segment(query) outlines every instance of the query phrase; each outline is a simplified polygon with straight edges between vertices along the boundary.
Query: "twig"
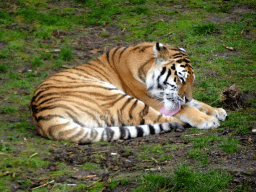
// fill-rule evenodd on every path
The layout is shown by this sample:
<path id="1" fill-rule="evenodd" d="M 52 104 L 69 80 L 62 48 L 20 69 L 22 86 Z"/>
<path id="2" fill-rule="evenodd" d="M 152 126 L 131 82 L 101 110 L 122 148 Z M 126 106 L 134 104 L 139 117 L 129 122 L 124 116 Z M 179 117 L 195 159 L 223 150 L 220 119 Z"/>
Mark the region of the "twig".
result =
<path id="1" fill-rule="evenodd" d="M 90 185 L 86 188 L 91 188 L 92 186 L 102 180 L 100 179 L 94 182 Z"/>
<path id="2" fill-rule="evenodd" d="M 65 65 L 60 66 L 63 68 L 69 69 L 74 68 L 66 65 Z"/>
<path id="3" fill-rule="evenodd" d="M 107 151 L 99 151 L 95 152 L 91 152 L 94 153 L 100 153 L 109 152 Z"/>
<path id="4" fill-rule="evenodd" d="M 49 184 L 54 182 L 54 180 L 51 181 L 46 183 L 40 186 L 33 188 L 32 187 L 32 191 L 33 189 L 37 189 L 45 186 Z"/>
<path id="5" fill-rule="evenodd" d="M 120 172 L 120 170 L 117 171 L 110 176 L 110 178 L 113 178 L 116 174 Z"/>
<path id="6" fill-rule="evenodd" d="M 201 133 L 197 134 L 185 135 L 186 136 L 195 136 L 204 134 L 205 133 Z"/>
<path id="7" fill-rule="evenodd" d="M 158 161 L 152 157 L 150 158 L 157 163 L 158 163 Z"/>
<path id="8" fill-rule="evenodd" d="M 35 153 L 31 155 L 30 158 L 37 155 L 39 153 Z"/>
<path id="9" fill-rule="evenodd" d="M 11 156 L 10 154 L 0 153 L 0 155 Z"/>

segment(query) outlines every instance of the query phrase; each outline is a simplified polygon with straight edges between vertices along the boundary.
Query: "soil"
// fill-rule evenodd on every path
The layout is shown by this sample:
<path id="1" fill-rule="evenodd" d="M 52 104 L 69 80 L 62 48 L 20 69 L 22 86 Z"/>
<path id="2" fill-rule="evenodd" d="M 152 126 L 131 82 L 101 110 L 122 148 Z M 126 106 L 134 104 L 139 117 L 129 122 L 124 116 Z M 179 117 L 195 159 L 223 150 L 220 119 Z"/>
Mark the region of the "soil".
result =
<path id="1" fill-rule="evenodd" d="M 61 171 L 61 168 L 58 168 L 57 163 L 62 162 L 66 164 L 74 173 L 61 176 L 54 178 L 55 183 L 66 183 L 76 185 L 82 178 L 85 185 L 89 185 L 99 180 L 105 183 L 105 191 L 132 191 L 136 185 L 131 183 L 124 185 L 120 185 L 113 190 L 109 188 L 107 183 L 115 178 L 131 178 L 136 174 L 143 174 L 148 172 L 167 173 L 172 169 L 173 171 L 182 161 L 191 165 L 198 163 L 198 161 L 187 157 L 192 147 L 186 138 L 187 134 L 186 132 L 174 132 L 140 138 L 129 140 L 122 140 L 109 143 L 111 144 L 103 143 L 99 145 L 81 145 L 73 144 L 69 146 L 64 145 L 60 146 L 53 146 L 49 151 L 51 154 L 43 159 L 51 162 L 48 167 L 38 169 L 37 172 L 29 171 L 22 176 L 19 181 L 10 185 L 10 188 L 25 189 L 29 190 L 44 184 L 41 180 L 43 178 L 49 178 L 45 173 L 52 171 Z M 211 163 L 202 167 L 202 170 L 215 169 L 224 169 L 234 176 L 231 182 L 231 186 L 244 185 L 251 186 L 253 192 L 256 187 L 256 161 L 254 157 L 256 148 L 256 138 L 249 134 L 245 135 L 236 136 L 240 141 L 241 151 L 232 154 L 228 154 L 211 146 L 208 149 L 208 156 Z M 169 144 L 174 144 L 178 146 L 176 149 L 168 150 L 164 150 L 164 153 L 169 154 L 173 157 L 165 161 L 157 161 L 159 154 L 152 154 L 153 158 L 145 159 L 140 157 L 143 146 L 153 144 L 159 144 L 164 147 L 168 141 Z M 100 168 L 89 170 L 83 170 L 82 166 L 88 162 L 99 164 Z M 25 188 L 20 184 L 28 179 L 33 182 Z M 225 128 L 218 136 L 225 135 L 231 131 Z M 47 145 L 43 141 L 41 145 Z"/>
<path id="2" fill-rule="evenodd" d="M 75 173 L 54 177 L 54 183 L 67 183 L 75 186 L 82 178 L 87 186 L 95 182 L 99 181 L 110 181 L 116 178 L 128 177 L 133 178 L 136 173 L 144 173 L 148 172 L 167 173 L 170 169 L 174 170 L 176 166 L 182 162 L 186 162 L 192 165 L 199 161 L 187 157 L 192 148 L 192 146 L 188 139 L 188 131 L 183 132 L 173 132 L 129 140 L 120 140 L 109 144 L 91 145 L 82 145 L 72 144 L 71 146 L 63 145 L 53 146 L 49 151 L 50 155 L 46 156 L 44 160 L 50 161 L 49 166 L 39 169 L 35 172 L 29 170 L 23 174 L 19 181 L 10 184 L 9 187 L 12 191 L 23 190 L 28 190 L 45 184 L 41 179 L 45 177 L 51 179 L 46 173 L 51 171 L 62 170 L 56 165 L 61 162 L 65 163 Z M 91 25 L 79 30 L 75 29 L 70 31 L 54 31 L 53 36 L 59 39 L 68 38 L 73 39 L 72 46 L 75 59 L 72 67 L 83 64 L 97 57 L 107 50 L 114 47 L 127 45 L 124 36 L 127 32 L 114 25 L 106 27 L 95 25 Z M 239 185 L 246 185 L 251 187 L 252 191 L 256 191 L 256 161 L 255 157 L 256 145 L 256 136 L 249 134 L 235 135 L 235 138 L 240 140 L 241 151 L 232 154 L 228 154 L 211 145 L 208 149 L 208 158 L 211 163 L 203 166 L 203 170 L 214 168 L 227 170 L 233 177 L 231 184 L 234 188 Z M 169 154 L 173 157 L 165 161 L 161 161 L 157 160 L 159 155 L 153 153 L 152 158 L 144 159 L 140 156 L 143 146 L 151 144 L 159 144 L 165 147 L 166 143 L 178 145 L 178 147 L 172 150 L 164 149 L 164 153 Z M 216 16 L 214 13 L 209 16 L 209 21 L 216 22 L 228 22 L 238 20 L 243 13 L 242 9 L 249 13 L 253 10 L 249 7 L 236 7 L 229 13 L 225 13 L 225 17 Z M 107 182 L 105 182 L 105 191 L 131 191 L 136 187 L 137 183 L 128 183 L 124 185 L 120 185 L 114 189 L 110 189 Z M 5 119 L 5 121 L 12 123 L 17 123 L 19 119 L 5 114 L 0 110 L 1 116 L 0 120 Z M 83 170 L 82 166 L 88 162 L 100 164 L 100 168 L 89 170 Z M 15 69 L 18 72 L 24 73 L 32 68 L 26 65 Z M 49 6 L 57 6 L 61 8 L 69 7 L 69 5 L 60 3 L 56 1 L 51 3 Z M 15 89 L 18 94 L 25 95 L 29 94 L 28 89 Z M 218 132 L 218 136 L 225 135 L 232 131 L 225 127 L 222 132 Z M 28 179 L 32 181 L 30 185 L 25 187 L 21 183 Z M 63 70 L 63 68 L 51 70 L 48 74 L 51 75 L 59 71 Z M 3 48 L 9 43 L 4 41 L 0 41 L 0 48 Z M 45 39 L 43 43 L 48 44 L 53 46 L 51 39 Z M 203 71 L 205 73 L 215 77 L 215 73 L 211 71 Z M 41 137 L 35 130 L 31 130 L 36 137 Z M 100 35 L 104 31 L 110 34 L 104 37 Z M 120 37 L 119 41 L 113 40 L 114 35 Z M 0 85 L 8 81 L 4 79 L 0 79 Z M 21 108 L 22 111 L 28 113 L 28 108 Z M 33 42 L 33 39 L 28 38 L 27 43 Z M 226 57 L 227 53 L 217 53 Z M 53 183 L 48 185 L 49 190 Z M 131 42 L 128 44 L 134 44 L 138 42 Z M 41 145 L 47 145 L 44 141 Z M 82 32 L 86 31 L 86 35 Z M 27 121 L 33 123 L 29 120 Z"/>

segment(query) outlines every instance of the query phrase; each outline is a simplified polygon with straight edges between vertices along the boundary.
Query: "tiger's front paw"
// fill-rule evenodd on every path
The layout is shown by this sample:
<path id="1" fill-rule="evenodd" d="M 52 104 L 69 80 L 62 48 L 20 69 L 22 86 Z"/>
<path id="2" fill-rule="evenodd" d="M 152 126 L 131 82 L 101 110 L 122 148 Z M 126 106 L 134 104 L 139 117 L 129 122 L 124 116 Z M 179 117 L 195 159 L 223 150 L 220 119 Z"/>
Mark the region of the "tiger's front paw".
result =
<path id="1" fill-rule="evenodd" d="M 217 118 L 213 116 L 205 116 L 207 117 L 202 117 L 198 119 L 197 125 L 194 127 L 197 127 L 199 129 L 205 129 L 216 128 L 220 126 L 220 124 Z"/>
<path id="2" fill-rule="evenodd" d="M 215 117 L 221 121 L 224 121 L 226 119 L 227 115 L 226 111 L 222 108 L 215 108 L 215 110 L 210 114 Z"/>

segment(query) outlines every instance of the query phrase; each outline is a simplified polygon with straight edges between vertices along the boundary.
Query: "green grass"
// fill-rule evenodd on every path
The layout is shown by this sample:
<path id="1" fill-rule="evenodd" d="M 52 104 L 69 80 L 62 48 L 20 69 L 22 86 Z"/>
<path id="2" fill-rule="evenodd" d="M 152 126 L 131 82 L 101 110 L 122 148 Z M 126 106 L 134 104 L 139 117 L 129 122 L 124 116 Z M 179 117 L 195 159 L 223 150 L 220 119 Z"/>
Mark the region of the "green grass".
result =
<path id="1" fill-rule="evenodd" d="M 0 111 L 1 115 L 0 126 L 0 151 L 2 160 L 0 164 L 0 172 L 10 171 L 17 175 L 8 175 L 0 178 L 0 191 L 10 191 L 9 187 L 10 183 L 15 183 L 25 176 L 34 173 L 41 169 L 46 169 L 50 161 L 49 148 L 74 147 L 73 143 L 62 141 L 52 141 L 37 135 L 35 126 L 32 122 L 28 107 L 33 94 L 37 86 L 51 75 L 61 70 L 66 66 L 76 66 L 93 59 L 94 55 L 89 51 L 100 47 L 104 52 L 110 48 L 145 41 L 157 41 L 185 48 L 190 58 L 195 71 L 196 78 L 193 88 L 193 97 L 216 107 L 223 107 L 222 99 L 222 91 L 234 84 L 239 86 L 241 92 L 248 93 L 250 97 L 246 106 L 235 111 L 227 110 L 229 119 L 222 122 L 220 128 L 212 130 L 200 130 L 193 128 L 187 129 L 185 133 L 174 141 L 166 137 L 163 142 L 147 143 L 140 142 L 134 146 L 125 146 L 121 143 L 98 142 L 90 145 L 95 151 L 90 155 L 91 159 L 86 156 L 86 163 L 76 166 L 60 161 L 55 163 L 57 171 L 46 171 L 43 176 L 47 178 L 53 177 L 57 178 L 66 175 L 70 176 L 75 171 L 89 171 L 101 176 L 104 169 L 109 171 L 111 181 L 101 181 L 89 188 L 88 187 L 94 180 L 89 180 L 78 181 L 77 186 L 71 187 L 64 183 L 55 183 L 51 185 L 53 191 L 97 191 L 113 189 L 123 186 L 133 187 L 137 184 L 136 191 L 221 191 L 250 190 L 250 184 L 245 186 L 229 185 L 231 177 L 225 171 L 213 170 L 204 171 L 212 164 L 209 150 L 226 152 L 220 157 L 224 159 L 230 154 L 231 158 L 237 152 L 244 154 L 248 146 L 238 145 L 241 135 L 251 138 L 251 130 L 255 125 L 255 103 L 256 80 L 254 75 L 256 50 L 255 48 L 256 20 L 255 10 L 256 2 L 247 0 L 221 1 L 212 0 L 208 1 L 198 0 L 186 1 L 120 0 L 89 0 L 57 1 L 53 3 L 48 0 L 19 0 L 12 2 L 0 0 Z M 109 159 L 105 152 L 116 152 L 118 156 L 110 157 L 117 163 L 111 167 L 104 167 Z M 140 177 L 138 172 L 157 167 L 161 168 L 161 174 L 155 173 L 150 173 Z M 32 179 L 28 178 L 19 184 L 25 188 L 30 186 Z M 115 175 L 112 170 L 121 165 L 128 166 Z M 120 148 L 132 155 L 123 158 L 119 152 Z M 178 165 L 176 170 L 172 167 L 180 161 L 187 161 L 188 165 Z M 226 50 L 223 45 L 233 47 L 235 51 Z M 47 186 L 33 191 L 48 191 Z M 132 177 L 126 178 L 125 172 L 131 173 Z M 237 13 L 238 8 L 247 10 Z M 92 149 L 88 149 L 88 157 L 90 154 Z M 37 152 L 37 156 L 29 157 Z M 20 170 L 21 175 L 15 173 Z M 227 130 L 227 134 L 221 135 Z M 172 166 L 168 170 L 170 162 Z"/>
<path id="2" fill-rule="evenodd" d="M 89 162 L 87 164 L 86 162 L 83 166 L 84 171 L 85 170 L 98 169 L 100 168 L 100 165 L 98 164 L 93 163 Z"/>
<path id="3" fill-rule="evenodd" d="M 192 141 L 194 148 L 203 148 L 208 147 L 208 146 L 210 142 L 214 142 L 219 140 L 221 139 L 217 136 L 213 134 L 212 135 L 206 136 L 200 136 L 196 138 L 192 139 Z"/>
<path id="4" fill-rule="evenodd" d="M 69 47 L 65 47 L 61 49 L 60 56 L 59 55 L 60 59 L 61 59 L 65 61 L 69 61 L 73 59 L 74 57 L 72 53 L 72 49 Z"/>
<path id="5" fill-rule="evenodd" d="M 185 164 L 183 164 L 178 166 L 176 170 L 174 170 L 174 174 L 172 177 L 158 174 L 154 173 L 147 174 L 142 176 L 140 185 L 134 191 L 162 191 L 166 189 L 171 189 L 171 191 L 190 191 L 194 192 L 199 191 L 221 191 L 225 189 L 229 182 L 232 178 L 232 176 L 222 171 L 209 170 L 208 172 L 196 171 Z"/>
<path id="6" fill-rule="evenodd" d="M 233 153 L 240 150 L 240 147 L 238 145 L 239 141 L 238 140 L 233 138 L 231 139 L 224 138 L 222 142 L 219 145 L 220 148 L 227 153 Z"/>
<path id="7" fill-rule="evenodd" d="M 188 165 L 183 164 L 183 165 L 178 166 L 176 170 L 174 172 L 174 177 L 175 185 L 173 189 L 173 191 L 178 191 L 182 190 L 187 191 L 192 191 L 190 192 L 197 191 L 220 191 L 225 189 L 232 177 L 231 175 L 227 174 L 223 171 L 219 171 L 209 170 L 208 172 L 196 171 L 192 170 Z"/>

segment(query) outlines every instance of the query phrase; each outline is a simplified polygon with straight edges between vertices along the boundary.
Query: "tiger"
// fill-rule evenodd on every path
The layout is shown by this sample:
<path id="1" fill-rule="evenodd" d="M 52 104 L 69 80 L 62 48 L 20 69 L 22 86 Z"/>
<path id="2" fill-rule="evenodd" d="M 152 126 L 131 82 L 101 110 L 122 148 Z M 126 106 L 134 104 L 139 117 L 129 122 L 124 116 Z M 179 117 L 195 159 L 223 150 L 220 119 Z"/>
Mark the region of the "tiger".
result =
<path id="1" fill-rule="evenodd" d="M 184 131 L 186 126 L 195 127 L 199 129 L 205 129 L 216 128 L 220 125 L 219 121 L 224 121 L 227 115 L 226 111 L 221 108 L 215 108 L 192 98 L 192 84 L 195 79 L 194 71 L 185 49 L 158 42 L 145 42 L 135 45 L 113 48 L 102 55 L 86 64 L 80 65 L 76 67 L 67 69 L 52 76 L 38 86 L 35 92 L 30 105 L 30 109 L 34 122 L 39 133 L 43 136 L 55 140 L 62 140 L 82 144 L 86 144 L 103 141 L 109 142 L 117 140 L 122 140 L 168 132 L 172 130 L 179 131 Z"/>

